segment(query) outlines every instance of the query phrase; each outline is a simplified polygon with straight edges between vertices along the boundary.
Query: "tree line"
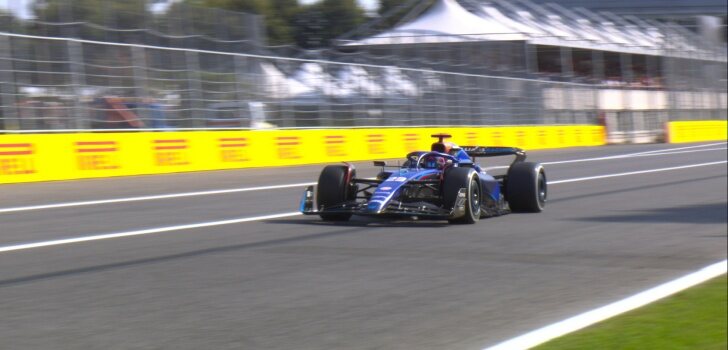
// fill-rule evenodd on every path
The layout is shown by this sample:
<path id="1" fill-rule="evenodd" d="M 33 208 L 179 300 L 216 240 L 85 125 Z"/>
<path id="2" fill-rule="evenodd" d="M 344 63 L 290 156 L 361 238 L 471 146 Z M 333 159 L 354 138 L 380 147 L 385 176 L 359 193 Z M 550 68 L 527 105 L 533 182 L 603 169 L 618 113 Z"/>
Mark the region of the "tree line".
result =
<path id="1" fill-rule="evenodd" d="M 164 11 L 152 14 L 149 9 L 150 0 L 132 0 L 120 1 L 98 0 L 36 0 L 32 8 L 33 13 L 37 21 L 58 23 L 87 22 L 120 29 L 156 28 L 154 23 L 163 21 L 167 27 L 173 27 L 175 33 L 192 34 L 223 32 L 227 36 L 244 31 L 243 16 L 236 17 L 233 11 L 259 15 L 263 18 L 266 43 L 270 45 L 294 45 L 305 48 L 320 48 L 329 46 L 333 40 L 357 28 L 363 24 L 378 19 L 382 14 L 391 13 L 393 9 L 402 7 L 414 0 L 379 0 L 379 6 L 376 13 L 368 13 L 354 0 L 321 0 L 308 4 L 302 4 L 297 0 L 185 0 L 174 2 Z M 62 27 L 55 28 L 30 25 L 25 31 L 48 35 L 61 34 Z M 218 9 L 229 15 L 210 18 L 209 11 L 190 11 L 191 8 Z M 407 11 L 402 11 L 383 22 L 392 25 L 397 22 Z M 4 14 L 6 25 L 17 25 L 20 21 L 12 19 L 8 14 Z M 194 22 L 195 28 L 189 25 Z"/>
<path id="2" fill-rule="evenodd" d="M 301 47 L 308 48 L 326 47 L 335 39 L 380 16 L 408 2 L 408 0 L 379 0 L 378 12 L 373 14 L 368 13 L 354 0 L 322 0 L 306 5 L 302 4 L 297 0 L 196 0 L 199 5 L 258 14 L 264 16 L 268 43 L 274 45 L 296 44 Z"/>

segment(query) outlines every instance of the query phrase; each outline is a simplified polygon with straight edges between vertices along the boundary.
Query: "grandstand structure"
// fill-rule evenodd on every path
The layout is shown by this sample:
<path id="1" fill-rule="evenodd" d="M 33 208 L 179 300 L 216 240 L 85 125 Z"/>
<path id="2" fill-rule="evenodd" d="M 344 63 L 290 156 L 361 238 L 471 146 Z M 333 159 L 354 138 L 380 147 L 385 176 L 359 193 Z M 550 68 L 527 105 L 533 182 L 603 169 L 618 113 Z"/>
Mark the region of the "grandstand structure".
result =
<path id="1" fill-rule="evenodd" d="M 265 47 L 261 38 L 260 19 L 241 15 L 240 36 L 230 32 L 217 37 L 213 27 L 190 33 L 191 24 L 182 32 L 158 23 L 147 28 L 113 27 L 99 23 L 29 21 L 21 23 L 0 19 L 0 131 L 13 132 L 124 129 L 219 129 L 273 127 L 326 127 L 428 125 L 485 125 L 606 123 L 614 142 L 650 141 L 660 138 L 664 121 L 680 119 L 726 119 L 726 46 L 707 41 L 685 28 L 638 17 L 620 16 L 521 0 L 412 0 L 402 21 L 393 27 L 381 27 L 387 16 L 339 39 L 333 49 L 308 51 L 293 47 Z"/>
<path id="2" fill-rule="evenodd" d="M 566 7 L 582 7 L 595 12 L 608 12 L 620 15 L 631 15 L 643 18 L 659 20 L 668 20 L 685 21 L 693 19 L 697 16 L 714 16 L 725 20 L 728 9 L 728 5 L 725 1 L 719 0 L 643 0 L 639 1 L 619 0 L 606 1 L 592 0 L 550 0 L 550 2 Z"/>
<path id="3" fill-rule="evenodd" d="M 576 7 L 582 7 L 594 12 L 606 12 L 624 16 L 631 16 L 644 19 L 677 24 L 700 35 L 705 39 L 719 43 L 726 43 L 728 28 L 727 24 L 728 8 L 728 2 L 721 0 L 643 0 L 639 1 L 619 0 L 606 1 L 592 0 L 550 0 L 554 3 L 567 8 Z"/>
<path id="4" fill-rule="evenodd" d="M 464 72 L 519 77 L 542 80 L 577 82 L 595 86 L 594 94 L 585 93 L 591 88 L 555 87 L 539 87 L 534 91 L 520 90 L 523 97 L 541 100 L 545 119 L 557 122 L 568 122 L 574 110 L 593 111 L 592 117 L 603 118 L 612 129 L 611 135 L 620 135 L 619 131 L 647 131 L 647 139 L 654 138 L 660 125 L 668 119 L 700 119 L 725 118 L 726 98 L 726 46 L 707 40 L 679 26 L 636 17 L 593 12 L 582 8 L 566 8 L 554 3 L 542 5 L 526 0 L 507 1 L 503 0 L 439 0 L 428 6 L 414 7 L 395 28 L 378 28 L 373 24 L 349 35 L 338 43 L 342 49 L 374 55 L 398 55 L 418 64 L 444 61 Z"/>

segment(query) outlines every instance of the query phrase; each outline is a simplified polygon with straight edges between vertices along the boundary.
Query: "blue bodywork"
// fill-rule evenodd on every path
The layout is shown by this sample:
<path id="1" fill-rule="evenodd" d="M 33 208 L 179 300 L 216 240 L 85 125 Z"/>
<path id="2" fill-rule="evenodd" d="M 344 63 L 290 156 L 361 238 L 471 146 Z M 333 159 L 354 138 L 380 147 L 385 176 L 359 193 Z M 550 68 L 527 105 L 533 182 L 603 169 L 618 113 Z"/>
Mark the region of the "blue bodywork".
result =
<path id="1" fill-rule="evenodd" d="M 501 182 L 483 170 L 470 156 L 466 151 L 459 149 L 449 153 L 421 151 L 409 153 L 403 165 L 395 169 L 381 172 L 377 179 L 357 179 L 352 182 L 358 186 L 357 191 L 364 194 L 335 208 L 326 207 L 327 212 L 345 212 L 360 215 L 378 215 L 382 214 L 439 218 L 446 218 L 452 216 L 454 208 L 443 207 L 441 187 L 445 171 L 454 167 L 466 167 L 474 169 L 477 173 L 480 184 L 481 207 L 487 212 L 500 212 L 504 200 L 501 188 Z M 301 212 L 308 214 L 318 213 L 313 204 L 313 186 L 305 192 L 300 205 Z"/>
<path id="2" fill-rule="evenodd" d="M 499 183 L 494 177 L 484 171 L 479 165 L 475 164 L 465 151 L 459 150 L 454 156 L 449 154 L 434 152 L 412 152 L 407 157 L 408 160 L 403 167 L 390 173 L 388 177 L 379 185 L 372 195 L 366 207 L 366 211 L 370 213 L 380 213 L 390 204 L 391 200 L 397 198 L 403 186 L 410 183 L 413 180 L 420 180 L 430 178 L 440 178 L 444 169 L 430 169 L 421 167 L 421 159 L 427 156 L 434 155 L 452 161 L 451 166 L 464 166 L 471 167 L 477 172 L 481 185 L 482 195 L 487 196 L 497 202 L 501 195 L 501 191 Z"/>
<path id="3" fill-rule="evenodd" d="M 438 170 L 428 169 L 403 168 L 399 170 L 392 172 L 390 176 L 383 182 L 379 185 L 370 198 L 366 207 L 366 211 L 372 213 L 380 213 L 400 191 L 403 186 L 412 180 L 420 180 L 427 177 L 433 176 L 439 176 L 440 172 Z"/>

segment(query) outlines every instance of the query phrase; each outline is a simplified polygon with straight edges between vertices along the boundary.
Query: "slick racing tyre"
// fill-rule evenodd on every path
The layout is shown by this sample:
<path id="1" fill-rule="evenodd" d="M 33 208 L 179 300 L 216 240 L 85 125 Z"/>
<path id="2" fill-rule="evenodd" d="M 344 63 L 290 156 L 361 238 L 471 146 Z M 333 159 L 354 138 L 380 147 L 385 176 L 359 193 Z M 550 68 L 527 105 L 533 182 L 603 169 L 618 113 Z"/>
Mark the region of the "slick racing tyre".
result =
<path id="1" fill-rule="evenodd" d="M 353 215 L 350 213 L 324 213 L 326 209 L 343 203 L 354 198 L 356 194 L 356 189 L 347 181 L 355 178 L 355 170 L 352 169 L 351 179 L 347 179 L 348 171 L 348 167 L 341 165 L 329 165 L 324 168 L 321 173 L 318 180 L 317 193 L 318 210 L 322 211 L 319 215 L 324 221 L 346 221 Z"/>
<path id="2" fill-rule="evenodd" d="M 512 211 L 515 212 L 540 212 L 544 209 L 547 198 L 547 183 L 544 169 L 540 164 L 529 162 L 520 162 L 512 165 L 508 171 L 506 181 L 506 198 Z"/>
<path id="3" fill-rule="evenodd" d="M 463 216 L 447 219 L 451 223 L 474 223 L 479 220 L 481 213 L 481 195 L 479 178 L 476 171 L 471 168 L 461 168 L 452 168 L 446 171 L 443 183 L 443 203 L 446 208 L 451 209 L 455 206 L 459 190 L 462 188 L 466 188 L 465 212 Z"/>

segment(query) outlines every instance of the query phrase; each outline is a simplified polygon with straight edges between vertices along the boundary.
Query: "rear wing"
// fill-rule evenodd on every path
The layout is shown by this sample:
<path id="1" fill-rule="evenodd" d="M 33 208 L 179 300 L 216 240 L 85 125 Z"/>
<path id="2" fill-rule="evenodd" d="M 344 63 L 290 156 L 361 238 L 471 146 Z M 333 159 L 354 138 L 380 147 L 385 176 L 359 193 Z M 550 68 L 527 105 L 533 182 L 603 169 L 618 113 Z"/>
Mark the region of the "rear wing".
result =
<path id="1" fill-rule="evenodd" d="M 470 157 L 474 159 L 478 157 L 489 157 L 506 156 L 513 155 L 516 157 L 513 163 L 525 161 L 526 157 L 526 152 L 520 148 L 512 147 L 499 147 L 477 146 L 464 146 L 460 148 L 467 153 Z"/>

